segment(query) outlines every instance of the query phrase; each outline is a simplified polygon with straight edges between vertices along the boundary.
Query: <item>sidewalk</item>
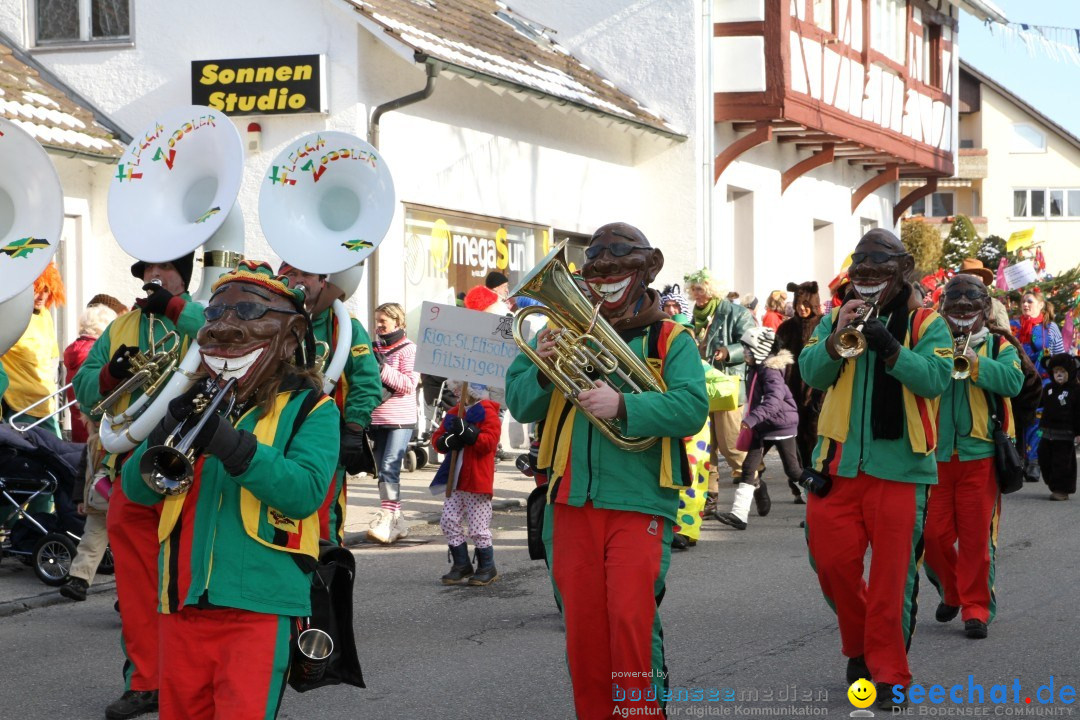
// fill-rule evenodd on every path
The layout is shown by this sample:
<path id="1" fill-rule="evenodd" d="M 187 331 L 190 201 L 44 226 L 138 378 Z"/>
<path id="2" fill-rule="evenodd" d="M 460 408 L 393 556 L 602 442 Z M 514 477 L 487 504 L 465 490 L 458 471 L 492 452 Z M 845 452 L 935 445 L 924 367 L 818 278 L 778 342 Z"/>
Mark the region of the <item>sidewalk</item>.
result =
<path id="1" fill-rule="evenodd" d="M 435 464 L 401 476 L 403 512 L 410 524 L 410 535 L 402 545 L 406 546 L 435 541 L 442 542 L 438 523 L 444 498 L 443 494 L 432 495 L 428 488 L 437 468 Z M 73 602 L 60 595 L 57 589 L 46 585 L 39 580 L 31 567 L 23 564 L 19 558 L 7 557 L 0 562 L 0 618 L 55 604 Z M 376 483 L 367 476 L 354 476 L 350 479 L 345 545 L 374 547 L 365 540 L 366 530 L 379 511 L 379 499 Z M 497 510 L 524 508 L 527 497 L 536 484 L 516 470 L 512 458 L 497 465 L 493 507 Z M 111 575 L 97 575 L 89 593 L 115 593 L 115 582 Z"/>

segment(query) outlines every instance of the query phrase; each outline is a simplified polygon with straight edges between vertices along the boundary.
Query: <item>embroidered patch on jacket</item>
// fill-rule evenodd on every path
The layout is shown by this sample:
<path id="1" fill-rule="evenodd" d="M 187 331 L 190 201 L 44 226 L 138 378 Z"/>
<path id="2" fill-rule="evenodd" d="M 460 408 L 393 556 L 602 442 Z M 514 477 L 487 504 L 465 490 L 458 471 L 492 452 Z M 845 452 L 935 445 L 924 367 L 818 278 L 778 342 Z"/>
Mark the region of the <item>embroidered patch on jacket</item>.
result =
<path id="1" fill-rule="evenodd" d="M 267 519 L 270 524 L 276 528 L 289 532 L 296 532 L 298 527 L 298 522 L 290 518 L 273 508 L 268 508 L 268 515 Z"/>
<path id="2" fill-rule="evenodd" d="M 934 351 L 935 354 L 941 357 L 948 358 L 952 358 L 954 355 L 954 348 L 935 348 Z"/>
<path id="3" fill-rule="evenodd" d="M 365 344 L 356 345 L 351 348 L 351 354 L 353 357 L 357 357 L 369 354 L 370 352 L 370 346 Z"/>
<path id="4" fill-rule="evenodd" d="M 806 342 L 805 347 L 809 347 L 818 343 L 819 342 L 819 338 L 817 336 L 813 336 Z"/>

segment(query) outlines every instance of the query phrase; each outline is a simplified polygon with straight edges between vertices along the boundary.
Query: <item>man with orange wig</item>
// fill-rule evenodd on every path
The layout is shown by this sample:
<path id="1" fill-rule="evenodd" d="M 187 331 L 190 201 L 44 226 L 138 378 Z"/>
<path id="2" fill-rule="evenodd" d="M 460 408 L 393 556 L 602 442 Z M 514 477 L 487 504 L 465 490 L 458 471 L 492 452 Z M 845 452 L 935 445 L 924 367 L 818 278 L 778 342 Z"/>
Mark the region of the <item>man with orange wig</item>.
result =
<path id="1" fill-rule="evenodd" d="M 66 298 L 63 282 L 55 264 L 51 262 L 34 282 L 35 303 L 29 325 L 20 339 L 1 359 L 9 377 L 9 385 L 3 396 L 3 414 L 6 417 L 56 393 L 60 353 L 57 343 L 54 322 L 51 310 L 65 304 Z M 57 402 L 54 398 L 31 409 L 22 419 L 26 423 L 32 423 L 55 412 Z M 40 425 L 60 436 L 60 427 L 57 417 L 51 417 Z"/>

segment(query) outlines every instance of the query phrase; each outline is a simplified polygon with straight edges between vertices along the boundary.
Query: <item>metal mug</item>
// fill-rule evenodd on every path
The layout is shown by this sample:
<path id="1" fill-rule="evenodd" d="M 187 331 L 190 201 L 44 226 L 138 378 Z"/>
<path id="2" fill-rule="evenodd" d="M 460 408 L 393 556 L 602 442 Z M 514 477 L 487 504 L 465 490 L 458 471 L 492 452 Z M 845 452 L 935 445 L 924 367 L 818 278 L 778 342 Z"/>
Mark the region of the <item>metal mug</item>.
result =
<path id="1" fill-rule="evenodd" d="M 329 634 L 317 628 L 309 628 L 299 634 L 296 644 L 296 650 L 291 672 L 295 674 L 296 679 L 302 683 L 317 683 L 323 678 L 333 650 L 333 641 Z"/>

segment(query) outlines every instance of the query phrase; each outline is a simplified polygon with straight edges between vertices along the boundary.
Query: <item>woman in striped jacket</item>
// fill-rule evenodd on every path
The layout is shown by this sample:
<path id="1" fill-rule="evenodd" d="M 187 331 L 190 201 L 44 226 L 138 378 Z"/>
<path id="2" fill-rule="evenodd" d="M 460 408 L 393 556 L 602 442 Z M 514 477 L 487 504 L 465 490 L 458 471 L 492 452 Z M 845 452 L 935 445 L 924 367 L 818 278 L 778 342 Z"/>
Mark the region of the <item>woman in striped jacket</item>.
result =
<path id="1" fill-rule="evenodd" d="M 406 322 L 405 312 L 400 304 L 386 303 L 376 308 L 375 317 L 376 340 L 375 347 L 383 389 L 383 402 L 373 411 L 371 421 L 378 472 L 381 513 L 373 522 L 367 534 L 370 539 L 387 545 L 407 535 L 407 527 L 401 512 L 399 477 L 403 459 L 417 422 L 417 406 L 415 392 L 420 375 L 413 370 L 417 347 L 405 336 Z"/>

